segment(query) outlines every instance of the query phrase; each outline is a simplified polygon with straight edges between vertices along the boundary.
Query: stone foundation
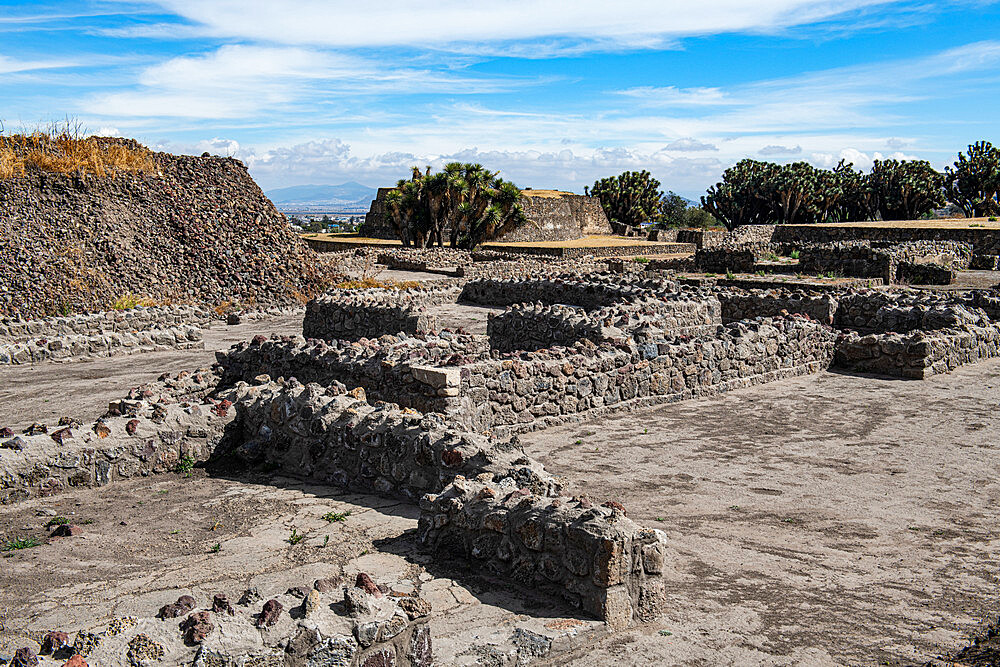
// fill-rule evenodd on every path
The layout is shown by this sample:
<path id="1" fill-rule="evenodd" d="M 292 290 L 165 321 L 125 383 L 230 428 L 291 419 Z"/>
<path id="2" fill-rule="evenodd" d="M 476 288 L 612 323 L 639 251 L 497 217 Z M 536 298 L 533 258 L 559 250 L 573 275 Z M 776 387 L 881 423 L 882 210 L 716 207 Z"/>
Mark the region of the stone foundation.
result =
<path id="1" fill-rule="evenodd" d="M 635 623 L 653 620 L 661 613 L 667 599 L 662 575 L 666 553 L 666 538 L 662 531 L 641 528 L 628 519 L 621 504 L 610 502 L 601 507 L 593 507 L 585 500 L 537 496 L 526 490 L 511 490 L 458 478 L 440 494 L 427 495 L 421 501 L 419 541 L 438 558 L 451 559 L 511 580 L 524 587 L 553 592 L 574 607 L 605 621 L 612 629 L 623 629 Z"/>

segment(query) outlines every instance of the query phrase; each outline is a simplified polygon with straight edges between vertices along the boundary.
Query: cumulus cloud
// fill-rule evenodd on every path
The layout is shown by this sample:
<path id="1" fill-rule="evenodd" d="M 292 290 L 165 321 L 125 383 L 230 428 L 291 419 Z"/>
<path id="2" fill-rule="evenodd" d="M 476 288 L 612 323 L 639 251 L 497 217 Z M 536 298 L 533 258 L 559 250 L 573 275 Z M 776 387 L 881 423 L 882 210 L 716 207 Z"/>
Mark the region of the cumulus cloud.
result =
<path id="1" fill-rule="evenodd" d="M 713 144 L 699 141 L 691 137 L 674 140 L 665 146 L 663 150 L 672 151 L 690 152 L 709 151 L 719 151 L 718 147 Z"/>
<path id="2" fill-rule="evenodd" d="M 760 155 L 767 156 L 782 156 L 797 155 L 802 153 L 802 147 L 798 145 L 791 147 L 780 145 L 767 145 L 758 151 Z"/>

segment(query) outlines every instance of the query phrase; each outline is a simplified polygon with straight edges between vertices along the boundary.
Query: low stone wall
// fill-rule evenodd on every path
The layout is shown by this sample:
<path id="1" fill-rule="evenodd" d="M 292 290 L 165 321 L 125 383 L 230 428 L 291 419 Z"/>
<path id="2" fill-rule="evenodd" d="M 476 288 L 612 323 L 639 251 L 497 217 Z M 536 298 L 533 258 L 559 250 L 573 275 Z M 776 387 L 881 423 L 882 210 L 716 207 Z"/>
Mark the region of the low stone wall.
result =
<path id="1" fill-rule="evenodd" d="M 234 456 L 245 464 L 281 470 L 286 475 L 360 492 L 416 500 L 425 493 L 441 491 L 457 475 L 476 477 L 483 475 L 507 488 L 529 488 L 544 495 L 558 495 L 559 484 L 536 463 L 529 459 L 516 442 L 491 440 L 477 434 L 449 427 L 442 415 L 426 415 L 389 404 L 372 407 L 359 393 L 346 394 L 340 389 L 292 381 L 284 384 L 270 383 L 241 389 L 246 397 L 236 404 L 239 431 L 215 453 L 218 459 Z"/>
<path id="2" fill-rule="evenodd" d="M 599 343 L 607 338 L 606 329 L 597 318 L 590 317 L 584 309 L 570 306 L 542 306 L 538 304 L 517 304 L 501 314 L 489 314 L 487 329 L 491 348 L 503 352 L 522 350 L 532 351 L 555 346 L 568 346 L 584 338 Z"/>
<path id="3" fill-rule="evenodd" d="M 536 590 L 548 591 L 604 621 L 613 629 L 623 629 L 634 623 L 652 620 L 661 613 L 666 601 L 663 573 L 667 541 L 663 531 L 642 529 L 626 517 L 623 506 L 613 502 L 593 508 L 588 501 L 565 498 L 551 498 L 535 495 L 526 490 L 511 490 L 458 478 L 441 493 L 422 498 L 418 535 L 421 544 L 438 558 L 449 558 L 495 574 Z"/>
<path id="4" fill-rule="evenodd" d="M 775 289 L 769 290 L 729 290 L 721 289 L 716 292 L 722 311 L 722 321 L 727 323 L 760 317 L 772 317 L 792 313 L 804 314 L 824 324 L 833 325 L 838 306 L 838 299 L 829 294 L 818 294 L 794 290 Z"/>
<path id="5" fill-rule="evenodd" d="M 603 307 L 635 301 L 647 297 L 654 297 L 677 290 L 677 284 L 671 281 L 609 274 L 587 277 L 565 276 L 541 278 L 495 280 L 481 279 L 468 282 L 461 291 L 460 300 L 484 305 L 507 306 L 523 303 L 561 304 L 593 310 Z"/>
<path id="6" fill-rule="evenodd" d="M 303 327 L 303 333 L 306 338 L 315 338 L 327 340 L 357 340 L 361 338 L 376 338 L 385 334 L 407 333 L 412 334 L 438 329 L 436 319 L 426 312 L 426 307 L 457 300 L 460 290 L 456 287 L 437 287 L 429 289 L 395 290 L 387 289 L 333 290 L 322 296 L 312 300 L 307 304 Z"/>
<path id="7" fill-rule="evenodd" d="M 901 282 L 912 282 L 916 284 L 950 284 L 954 277 L 953 269 L 967 269 L 971 260 L 971 246 L 957 242 L 917 241 L 887 246 L 877 246 L 867 240 L 803 246 L 800 251 L 800 270 L 805 273 L 830 273 L 843 276 L 880 278 L 887 284 Z"/>
<path id="8" fill-rule="evenodd" d="M 130 332 L 123 331 L 94 334 L 77 334 L 35 338 L 13 343 L 0 343 L 0 365 L 17 365 L 56 361 L 80 360 L 94 358 L 120 356 L 138 353 L 174 349 L 200 349 L 204 347 L 202 330 L 195 326 L 185 325 L 167 328 Z"/>
<path id="9" fill-rule="evenodd" d="M 216 317 L 213 311 L 207 307 L 182 305 L 165 307 L 140 307 L 124 310 L 115 310 L 86 314 L 30 320 L 0 318 L 0 344 L 64 336 L 102 334 L 112 332 L 122 332 L 131 333 L 144 330 L 163 329 L 187 325 L 208 329 Z"/>
<path id="10" fill-rule="evenodd" d="M 969 244 L 976 254 L 993 255 L 1000 255 L 1000 233 L 997 229 L 979 228 L 952 229 L 936 227 L 882 227 L 864 223 L 854 226 L 786 225 L 774 226 L 770 240 L 774 242 L 799 244 L 865 240 L 890 244 L 896 244 L 913 241 L 951 241 Z"/>
<path id="11" fill-rule="evenodd" d="M 268 340 L 262 337 L 234 346 L 229 351 L 216 353 L 223 370 L 222 387 L 233 387 L 239 382 L 254 383 L 257 376 L 266 375 L 272 378 L 294 378 L 304 383 L 318 383 L 325 386 L 339 382 L 351 387 L 362 387 L 371 400 L 391 402 L 425 412 L 452 412 L 458 392 L 458 365 L 489 356 L 489 339 L 485 336 L 464 335 L 443 333 L 439 336 L 396 337 L 390 336 L 366 343 L 341 341 L 328 342 L 287 337 Z"/>
<path id="12" fill-rule="evenodd" d="M 703 248 L 698 250 L 694 260 L 698 270 L 703 272 L 722 273 L 734 272 L 743 273 L 752 273 L 755 269 L 759 252 L 751 246 L 742 246 L 738 247 L 723 247 Z"/>
<path id="13" fill-rule="evenodd" d="M 708 395 L 825 369 L 831 362 L 837 334 L 828 327 L 800 318 L 777 319 L 735 323 L 720 328 L 717 334 L 688 341 L 640 331 L 634 344 L 597 346 L 585 340 L 558 354 L 551 350 L 523 354 L 517 359 L 480 361 L 463 366 L 460 405 L 453 415 L 473 430 L 505 433 L 531 430 L 596 413 Z"/>
<path id="14" fill-rule="evenodd" d="M 76 487 L 103 486 L 117 480 L 174 470 L 186 456 L 192 463 L 206 460 L 220 440 L 224 429 L 235 413 L 229 406 L 236 395 L 228 392 L 216 401 L 173 403 L 153 403 L 143 400 L 123 400 L 112 403 L 106 416 L 90 425 L 70 424 L 49 428 L 39 425 L 32 427 L 31 434 L 14 435 L 7 429 L 0 429 L 7 434 L 0 437 L 0 504 L 14 503 L 33 496 L 48 496 Z"/>
<path id="15" fill-rule="evenodd" d="M 993 324 L 983 327 L 975 326 L 926 332 L 897 333 L 861 335 L 855 332 L 845 334 L 838 343 L 835 361 L 836 366 L 847 370 L 914 379 L 922 379 L 953 370 L 965 364 L 973 363 L 1000 356 L 1000 325 Z"/>
<path id="16" fill-rule="evenodd" d="M 929 331 L 967 325 L 982 325 L 991 318 L 981 305 L 990 305 L 992 299 L 975 292 L 968 296 L 951 294 L 936 294 L 925 292 L 874 291 L 866 290 L 840 296 L 834 321 L 835 325 L 856 330 L 862 333 L 907 332 L 920 329 Z"/>

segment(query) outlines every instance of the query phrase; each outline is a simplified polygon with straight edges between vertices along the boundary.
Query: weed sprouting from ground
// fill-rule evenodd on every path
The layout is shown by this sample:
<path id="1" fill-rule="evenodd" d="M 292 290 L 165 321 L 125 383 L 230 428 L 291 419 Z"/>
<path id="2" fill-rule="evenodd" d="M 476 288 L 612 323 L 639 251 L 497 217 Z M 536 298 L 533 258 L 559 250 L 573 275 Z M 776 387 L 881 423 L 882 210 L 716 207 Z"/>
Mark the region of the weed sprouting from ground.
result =
<path id="1" fill-rule="evenodd" d="M 174 468 L 174 473 L 182 474 L 186 477 L 190 476 L 195 464 L 194 458 L 189 455 L 185 455 L 179 459 Z"/>
<path id="2" fill-rule="evenodd" d="M 0 547 L 0 551 L 8 552 L 17 550 L 21 550 L 36 547 L 42 544 L 40 540 L 34 537 L 28 537 L 26 538 L 16 538 L 9 541 L 2 547 Z"/>
<path id="3" fill-rule="evenodd" d="M 49 520 L 45 525 L 46 528 L 49 528 L 60 525 L 68 524 L 70 522 L 66 517 L 58 516 Z"/>
<path id="4" fill-rule="evenodd" d="M 297 529 L 293 528 L 292 532 L 287 541 L 292 545 L 296 545 L 303 541 L 306 537 L 306 534 L 301 534 L 297 532 Z"/>
<path id="5" fill-rule="evenodd" d="M 345 522 L 350 515 L 351 515 L 351 511 L 338 512 L 332 511 L 325 514 L 321 517 L 325 520 L 330 523 L 337 522 Z"/>

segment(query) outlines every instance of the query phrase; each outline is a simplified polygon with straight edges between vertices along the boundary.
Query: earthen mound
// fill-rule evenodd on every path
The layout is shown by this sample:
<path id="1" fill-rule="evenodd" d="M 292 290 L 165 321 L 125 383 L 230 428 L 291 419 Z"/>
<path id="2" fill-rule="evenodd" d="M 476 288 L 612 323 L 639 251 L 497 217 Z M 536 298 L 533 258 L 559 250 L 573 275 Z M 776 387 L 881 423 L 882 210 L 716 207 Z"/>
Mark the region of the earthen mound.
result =
<path id="1" fill-rule="evenodd" d="M 51 173 L 32 166 L 23 174 L 0 181 L 0 316 L 27 317 L 107 309 L 124 296 L 138 295 L 160 303 L 190 302 L 247 307 L 292 304 L 315 294 L 330 283 L 331 266 L 303 243 L 249 175 L 243 163 L 232 158 L 182 156 L 152 152 L 152 170 L 118 172 L 103 176 Z M 104 140 L 140 148 L 131 140 Z"/>

